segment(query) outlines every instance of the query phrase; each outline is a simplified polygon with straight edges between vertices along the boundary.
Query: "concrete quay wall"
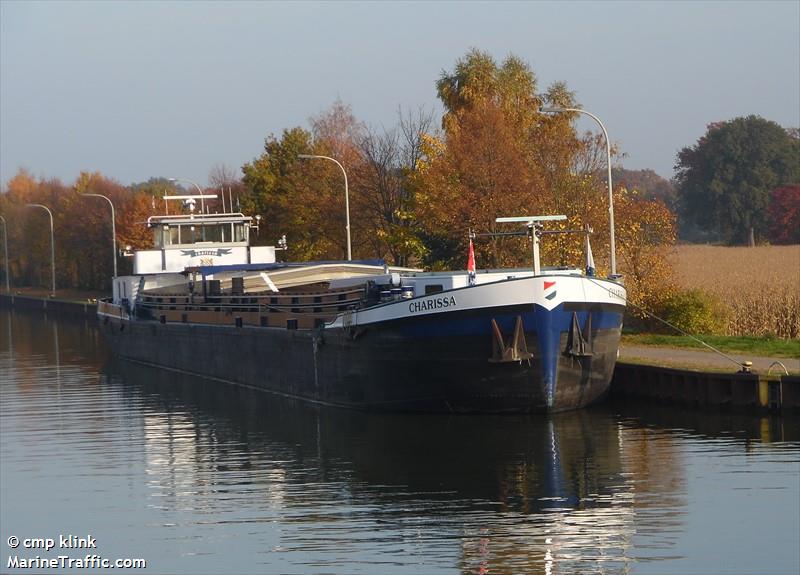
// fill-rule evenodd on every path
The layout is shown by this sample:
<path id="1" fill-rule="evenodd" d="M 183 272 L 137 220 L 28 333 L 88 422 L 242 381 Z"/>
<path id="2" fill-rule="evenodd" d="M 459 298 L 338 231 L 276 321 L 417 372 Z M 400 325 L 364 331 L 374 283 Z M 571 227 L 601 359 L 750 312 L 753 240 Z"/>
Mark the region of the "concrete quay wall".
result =
<path id="1" fill-rule="evenodd" d="M 622 362 L 617 362 L 609 393 L 615 397 L 628 397 L 648 400 L 663 404 L 688 405 L 710 410 L 761 411 L 792 411 L 800 413 L 800 376 L 786 374 L 781 377 L 763 378 L 754 373 L 727 373 L 687 370 Z"/>
<path id="2" fill-rule="evenodd" d="M 40 311 L 44 311 L 48 313 L 83 316 L 95 318 L 97 311 L 97 306 L 96 302 L 90 301 L 77 301 L 52 298 L 45 298 L 15 295 L 0 294 L 0 308 Z"/>

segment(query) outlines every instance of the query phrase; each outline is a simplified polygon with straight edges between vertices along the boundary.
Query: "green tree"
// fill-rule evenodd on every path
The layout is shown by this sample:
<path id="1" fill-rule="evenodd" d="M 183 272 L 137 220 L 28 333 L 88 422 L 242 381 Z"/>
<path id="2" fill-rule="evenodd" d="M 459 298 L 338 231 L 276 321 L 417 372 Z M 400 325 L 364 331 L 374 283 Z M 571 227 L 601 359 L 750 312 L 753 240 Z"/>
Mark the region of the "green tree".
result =
<path id="1" fill-rule="evenodd" d="M 771 190 L 783 184 L 800 181 L 800 148 L 797 137 L 774 122 L 752 115 L 709 125 L 706 134 L 693 146 L 684 148 L 678 153 L 676 169 L 680 213 L 684 219 L 715 234 L 715 238 L 731 244 L 746 243 L 752 227 L 757 239 L 768 235 L 770 224 L 768 214 Z"/>
<path id="2" fill-rule="evenodd" d="M 289 257 L 294 260 L 339 259 L 344 257 L 346 250 L 343 180 L 341 172 L 334 163 L 322 160 L 304 160 L 297 157 L 302 154 L 334 156 L 327 140 L 316 140 L 311 132 L 298 127 L 283 132 L 280 140 L 272 136 L 266 139 L 263 154 L 242 167 L 244 184 L 248 192 L 243 198 L 242 208 L 245 213 L 262 215 L 265 228 L 260 234 L 261 240 L 273 245 L 282 234 L 286 234 L 289 241 Z"/>

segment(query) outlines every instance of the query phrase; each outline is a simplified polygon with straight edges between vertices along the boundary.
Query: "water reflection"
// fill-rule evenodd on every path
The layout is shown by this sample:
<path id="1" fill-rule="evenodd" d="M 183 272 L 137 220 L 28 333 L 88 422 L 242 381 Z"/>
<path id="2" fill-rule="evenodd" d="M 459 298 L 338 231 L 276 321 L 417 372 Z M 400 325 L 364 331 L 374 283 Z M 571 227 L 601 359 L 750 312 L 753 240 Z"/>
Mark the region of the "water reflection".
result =
<path id="1" fill-rule="evenodd" d="M 108 356 L 108 350 L 102 336 L 95 327 L 96 321 L 91 317 L 63 317 L 38 311 L 0 309 L 0 352 L 6 352 L 9 362 L 16 357 L 22 360 L 36 358 L 44 358 L 51 367 L 58 368 L 63 364 L 78 365 L 99 369 Z"/>
<path id="2" fill-rule="evenodd" d="M 705 410 L 683 406 L 661 405 L 644 401 L 634 401 L 616 400 L 609 407 L 625 422 L 637 427 L 644 425 L 656 429 L 667 429 L 675 431 L 684 431 L 705 439 L 738 439 L 744 441 L 748 447 L 758 443 L 800 442 L 800 417 L 790 414 L 783 416 L 772 414 L 753 414 L 731 411 L 710 412 Z"/>
<path id="3" fill-rule="evenodd" d="M 143 422 L 151 498 L 155 507 L 213 515 L 224 513 L 245 493 L 258 493 L 258 506 L 265 511 L 280 511 L 282 521 L 330 533 L 333 538 L 305 537 L 282 540 L 283 550 L 324 550 L 332 545 L 351 547 L 362 538 L 414 547 L 414 537 L 424 537 L 428 548 L 432 531 L 437 546 L 459 541 L 457 563 L 462 571 L 512 573 L 533 569 L 556 573 L 579 566 L 586 572 L 626 571 L 637 508 L 647 506 L 646 492 L 658 491 L 660 504 L 669 499 L 676 509 L 681 506 L 682 483 L 669 440 L 656 442 L 618 424 L 605 409 L 566 413 L 551 417 L 379 415 L 318 407 L 124 362 L 106 365 L 109 385 L 120 385 L 123 394 L 148 397 Z M 653 526 L 663 534 L 678 525 L 680 511 L 651 518 Z M 650 466 L 639 466 L 642 445 L 648 445 Z M 633 461 L 624 450 L 633 450 Z"/>

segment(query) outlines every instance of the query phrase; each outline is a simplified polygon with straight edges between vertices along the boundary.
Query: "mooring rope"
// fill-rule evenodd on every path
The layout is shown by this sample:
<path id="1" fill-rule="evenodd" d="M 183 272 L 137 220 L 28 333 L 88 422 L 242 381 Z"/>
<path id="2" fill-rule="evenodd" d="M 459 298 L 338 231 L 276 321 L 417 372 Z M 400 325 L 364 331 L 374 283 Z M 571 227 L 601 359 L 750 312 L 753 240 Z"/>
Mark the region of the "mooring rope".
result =
<path id="1" fill-rule="evenodd" d="M 631 305 L 650 317 L 655 319 L 673 329 L 682 335 L 686 336 L 735 364 L 744 370 L 750 370 L 746 362 L 741 362 L 726 354 L 720 350 L 691 334 L 674 325 L 653 313 L 638 305 L 629 300 L 626 296 L 624 299 L 625 303 Z M 620 296 L 604 285 L 599 283 L 590 277 L 586 276 L 591 282 L 607 291 L 616 297 Z"/>

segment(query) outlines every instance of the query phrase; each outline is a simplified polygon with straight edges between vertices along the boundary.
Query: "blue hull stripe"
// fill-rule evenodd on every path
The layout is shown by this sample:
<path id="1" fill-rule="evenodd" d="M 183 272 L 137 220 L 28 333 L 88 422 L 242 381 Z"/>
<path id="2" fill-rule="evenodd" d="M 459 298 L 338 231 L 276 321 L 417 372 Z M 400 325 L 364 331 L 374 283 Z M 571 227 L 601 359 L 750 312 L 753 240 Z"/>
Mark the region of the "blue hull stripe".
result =
<path id="1" fill-rule="evenodd" d="M 377 325 L 395 328 L 401 335 L 414 338 L 474 336 L 491 335 L 491 320 L 495 319 L 504 334 L 510 335 L 515 327 L 517 317 L 522 316 L 525 333 L 535 333 L 540 337 L 543 328 L 548 331 L 552 329 L 559 332 L 569 330 L 572 322 L 572 311 L 566 311 L 562 303 L 551 311 L 535 304 L 511 308 L 505 307 L 466 312 L 454 312 L 387 322 Z M 620 328 L 624 307 L 618 306 L 616 310 L 592 311 L 592 330 Z M 590 311 L 576 311 L 581 327 L 585 324 Z"/>
<path id="2" fill-rule="evenodd" d="M 548 407 L 553 407 L 555 400 L 559 359 L 561 355 L 561 334 L 571 329 L 573 313 L 577 314 L 579 324 L 583 330 L 590 313 L 592 318 L 592 330 L 621 329 L 624 307 L 618 306 L 573 312 L 564 308 L 575 308 L 573 303 L 562 303 L 550 311 L 537 304 L 449 313 L 385 323 L 396 329 L 401 336 L 417 339 L 486 335 L 488 343 L 491 333 L 491 319 L 495 320 L 504 334 L 509 337 L 515 328 L 517 317 L 522 317 L 525 334 L 536 335 L 542 372 L 542 381 Z"/>

